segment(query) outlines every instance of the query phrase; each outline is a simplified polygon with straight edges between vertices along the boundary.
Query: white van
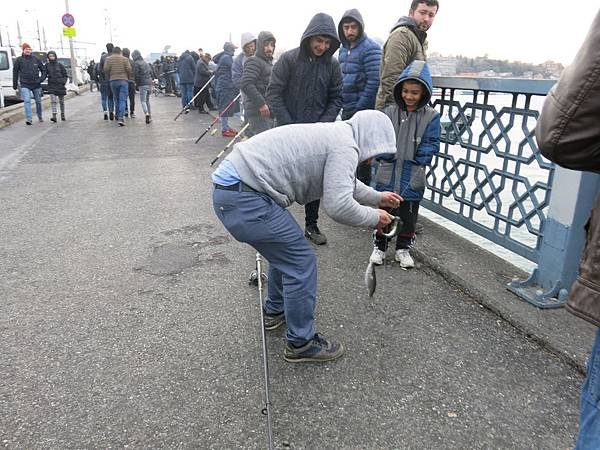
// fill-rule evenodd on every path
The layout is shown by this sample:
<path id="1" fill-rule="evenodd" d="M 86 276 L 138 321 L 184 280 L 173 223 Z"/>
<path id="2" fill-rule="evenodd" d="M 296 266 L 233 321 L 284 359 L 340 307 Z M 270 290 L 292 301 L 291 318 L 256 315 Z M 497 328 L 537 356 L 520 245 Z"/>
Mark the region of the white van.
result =
<path id="1" fill-rule="evenodd" d="M 2 90 L 2 94 L 5 99 L 14 100 L 18 99 L 18 94 L 13 88 L 13 69 L 15 57 L 13 48 L 8 47 L 0 47 L 0 85 Z"/>

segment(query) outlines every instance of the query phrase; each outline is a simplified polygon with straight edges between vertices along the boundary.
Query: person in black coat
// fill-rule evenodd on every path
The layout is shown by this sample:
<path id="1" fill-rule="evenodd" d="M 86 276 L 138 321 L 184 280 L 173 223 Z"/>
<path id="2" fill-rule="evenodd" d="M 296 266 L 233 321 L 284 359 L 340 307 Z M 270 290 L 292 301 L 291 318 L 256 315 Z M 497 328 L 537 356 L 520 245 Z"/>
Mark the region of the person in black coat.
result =
<path id="1" fill-rule="evenodd" d="M 244 64 L 242 77 L 240 85 L 241 91 L 245 97 L 245 116 L 250 125 L 249 130 L 246 134 L 249 137 L 256 135 L 273 127 L 272 115 L 266 100 L 266 92 L 272 70 L 272 62 L 275 49 L 276 40 L 273 34 L 267 31 L 261 31 L 258 36 L 255 55 L 247 58 Z"/>
<path id="2" fill-rule="evenodd" d="M 208 61 L 210 61 L 210 55 L 203 53 L 198 61 L 197 60 L 194 81 L 194 97 L 200 91 L 211 78 L 212 73 L 208 66 Z M 210 101 L 209 85 L 194 99 L 194 106 L 198 109 L 199 113 L 204 114 L 208 113 L 204 108 L 205 103 L 209 108 L 213 107 Z"/>
<path id="3" fill-rule="evenodd" d="M 32 54 L 32 47 L 28 44 L 23 42 L 22 47 L 23 54 L 16 59 L 13 69 L 13 90 L 19 89 L 22 98 L 24 102 L 24 107 L 27 125 L 32 125 L 32 121 L 31 98 L 34 97 L 36 106 L 36 113 L 40 122 L 43 122 L 41 97 L 42 93 L 41 83 L 46 79 L 46 69 L 44 64 Z"/>
<path id="4" fill-rule="evenodd" d="M 298 123 L 332 122 L 336 120 L 342 106 L 342 75 L 339 63 L 333 56 L 340 45 L 336 26 L 331 16 L 319 12 L 311 20 L 302 37 L 300 46 L 282 54 L 273 67 L 267 93 L 267 102 L 276 119 L 277 126 Z M 320 200 L 305 204 L 305 236 L 318 245 L 326 244 L 327 240 L 317 225 Z"/>
<path id="5" fill-rule="evenodd" d="M 46 69 L 48 81 L 48 93 L 50 94 L 52 114 L 52 118 L 50 120 L 55 123 L 57 122 L 57 99 L 60 106 L 61 120 L 65 122 L 65 110 L 64 97 L 66 94 L 66 90 L 65 86 L 68 80 L 67 72 L 63 64 L 57 61 L 57 54 L 53 51 L 49 51 L 47 55 L 48 61 L 46 65 Z"/>

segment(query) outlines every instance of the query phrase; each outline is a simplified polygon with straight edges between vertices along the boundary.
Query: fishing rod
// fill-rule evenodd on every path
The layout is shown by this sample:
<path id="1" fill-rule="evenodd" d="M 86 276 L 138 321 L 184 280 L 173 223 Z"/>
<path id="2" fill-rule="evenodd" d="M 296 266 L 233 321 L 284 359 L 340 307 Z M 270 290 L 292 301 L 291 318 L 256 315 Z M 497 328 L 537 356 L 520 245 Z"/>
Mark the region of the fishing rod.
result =
<path id="1" fill-rule="evenodd" d="M 225 108 L 213 121 L 195 142 L 197 144 L 209 131 L 214 125 L 214 124 L 218 122 L 225 112 L 240 98 L 241 94 L 240 92 Z"/>
<path id="2" fill-rule="evenodd" d="M 212 161 L 209 166 L 213 166 L 216 161 L 226 152 L 229 148 L 244 132 L 248 127 L 250 123 L 248 123 L 241 128 L 238 132 L 225 147 Z"/>
<path id="3" fill-rule="evenodd" d="M 262 266 L 263 262 L 260 253 L 256 252 L 256 269 L 259 298 L 260 320 L 261 335 L 264 376 L 265 390 L 265 407 L 261 410 L 262 414 L 266 416 L 267 420 L 267 435 L 268 449 L 273 450 L 272 422 L 271 417 L 270 380 L 268 364 L 268 359 L 266 341 L 266 335 L 264 325 L 263 298 L 263 275 Z"/>
<path id="4" fill-rule="evenodd" d="M 204 90 L 207 86 L 209 86 L 210 82 L 214 79 L 215 75 L 212 75 L 210 78 L 200 90 L 194 96 L 182 109 L 175 117 L 174 120 L 175 122 L 185 111 L 186 115 L 189 111 L 189 107 L 194 101 Z"/>

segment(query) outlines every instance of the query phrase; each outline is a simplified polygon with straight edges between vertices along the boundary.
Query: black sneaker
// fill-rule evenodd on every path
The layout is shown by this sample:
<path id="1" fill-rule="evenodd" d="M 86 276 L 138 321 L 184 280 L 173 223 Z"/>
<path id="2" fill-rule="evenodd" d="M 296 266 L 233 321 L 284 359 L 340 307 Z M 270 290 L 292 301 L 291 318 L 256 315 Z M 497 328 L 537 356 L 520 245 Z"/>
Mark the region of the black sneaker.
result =
<path id="1" fill-rule="evenodd" d="M 285 315 L 282 311 L 282 313 L 272 315 L 267 313 L 263 309 L 263 323 L 265 330 L 269 331 L 274 330 L 278 328 L 285 323 Z"/>
<path id="2" fill-rule="evenodd" d="M 33 120 L 29 119 L 25 121 L 26 125 L 32 125 L 32 121 Z"/>
<path id="3" fill-rule="evenodd" d="M 104 120 L 108 120 L 108 114 L 106 113 L 104 113 Z"/>
<path id="4" fill-rule="evenodd" d="M 305 231 L 305 237 L 317 245 L 323 245 L 327 243 L 327 239 L 325 235 L 321 233 L 317 225 L 307 225 Z"/>
<path id="5" fill-rule="evenodd" d="M 345 348 L 341 343 L 337 343 L 330 341 L 323 337 L 317 334 L 315 334 L 312 340 L 305 344 L 304 346 L 297 348 L 293 346 L 288 342 L 285 347 L 284 352 L 284 359 L 288 362 L 324 362 L 334 360 L 342 356 L 345 352 Z"/>
<path id="6" fill-rule="evenodd" d="M 151 119 L 149 114 L 146 114 L 145 119 L 145 123 L 148 124 L 151 122 Z"/>
<path id="7" fill-rule="evenodd" d="M 123 127 L 124 125 L 125 127 L 125 124 L 123 120 L 124 119 L 122 119 L 118 121 L 119 126 Z"/>
<path id="8" fill-rule="evenodd" d="M 110 112 L 109 114 L 109 118 L 111 121 L 114 120 L 115 117 L 113 112 Z"/>

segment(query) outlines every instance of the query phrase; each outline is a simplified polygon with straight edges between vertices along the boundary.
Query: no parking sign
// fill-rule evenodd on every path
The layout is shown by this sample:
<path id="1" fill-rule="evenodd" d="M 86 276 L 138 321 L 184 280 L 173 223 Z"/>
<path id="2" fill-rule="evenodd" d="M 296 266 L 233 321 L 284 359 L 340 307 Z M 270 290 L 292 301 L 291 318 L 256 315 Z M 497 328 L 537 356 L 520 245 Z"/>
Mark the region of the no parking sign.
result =
<path id="1" fill-rule="evenodd" d="M 65 13 L 62 17 L 62 22 L 65 27 L 71 27 L 73 26 L 75 21 L 74 16 L 69 13 Z"/>

